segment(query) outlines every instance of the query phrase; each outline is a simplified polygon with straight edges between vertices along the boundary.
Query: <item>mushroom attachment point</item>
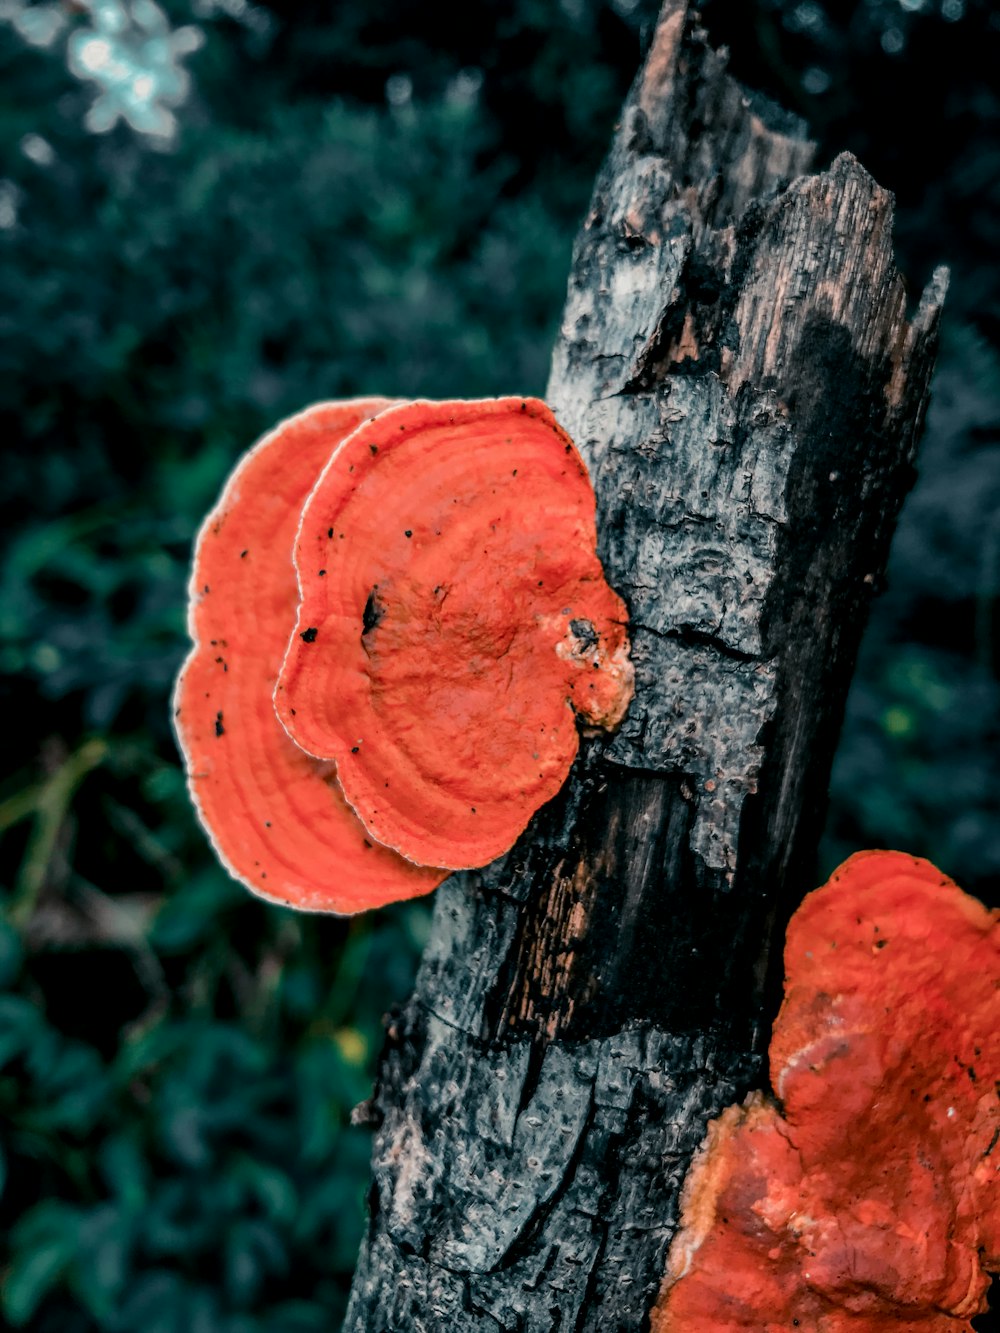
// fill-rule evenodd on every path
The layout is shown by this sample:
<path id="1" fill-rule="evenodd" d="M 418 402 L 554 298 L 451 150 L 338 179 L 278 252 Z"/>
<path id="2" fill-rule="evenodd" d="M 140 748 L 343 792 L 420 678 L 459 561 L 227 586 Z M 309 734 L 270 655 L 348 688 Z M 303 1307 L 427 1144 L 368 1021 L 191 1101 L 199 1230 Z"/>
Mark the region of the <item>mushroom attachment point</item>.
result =
<path id="1" fill-rule="evenodd" d="M 579 747 L 575 713 L 588 725 L 617 727 L 633 694 L 625 606 L 606 582 L 596 551 L 595 500 L 585 463 L 548 408 L 536 399 L 509 398 L 476 402 L 416 402 L 394 407 L 361 425 L 334 454 L 305 506 L 295 553 L 302 602 L 275 696 L 275 709 L 295 743 L 318 758 L 335 761 L 344 793 L 373 838 L 417 862 L 458 868 L 481 866 L 509 848 L 537 809 L 560 789 Z"/>
<path id="2" fill-rule="evenodd" d="M 1000 919 L 925 861 L 895 852 L 872 851 L 856 854 L 804 901 L 789 925 L 785 951 L 786 991 L 769 1050 L 774 1101 L 756 1093 L 715 1120 L 684 1184 L 681 1219 L 669 1253 L 667 1274 L 651 1321 L 651 1333 L 818 1330 L 822 1333 L 937 1333 L 972 1329 L 971 1318 L 987 1310 L 988 1273 L 1000 1269 Z"/>
<path id="3" fill-rule="evenodd" d="M 352 913 L 428 892 L 446 876 L 445 870 L 415 866 L 387 848 L 374 844 L 342 796 L 332 764 L 318 762 L 291 741 L 273 712 L 273 690 L 294 621 L 298 597 L 292 550 L 303 504 L 332 451 L 359 423 L 388 406 L 386 399 L 317 404 L 280 424 L 242 458 L 201 530 L 195 549 L 189 627 L 194 645 L 178 679 L 174 701 L 175 726 L 193 800 L 218 855 L 231 874 L 260 896 L 304 910 Z"/>

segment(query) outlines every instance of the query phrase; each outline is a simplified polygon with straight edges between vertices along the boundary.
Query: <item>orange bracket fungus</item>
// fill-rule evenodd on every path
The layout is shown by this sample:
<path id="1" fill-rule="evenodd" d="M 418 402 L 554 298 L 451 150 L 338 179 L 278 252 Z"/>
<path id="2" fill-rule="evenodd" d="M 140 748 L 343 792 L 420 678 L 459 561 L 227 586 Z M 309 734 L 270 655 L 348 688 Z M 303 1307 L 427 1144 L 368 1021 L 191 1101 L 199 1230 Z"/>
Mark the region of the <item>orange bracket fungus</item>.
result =
<path id="1" fill-rule="evenodd" d="M 361 422 L 388 405 L 384 399 L 319 404 L 283 422 L 244 456 L 204 524 L 197 541 L 191 585 L 190 631 L 194 646 L 180 674 L 175 694 L 175 726 L 187 763 L 191 795 L 217 853 L 229 872 L 258 895 L 302 909 L 351 913 L 430 891 L 448 872 L 414 865 L 388 849 L 375 845 L 343 799 L 331 764 L 319 763 L 292 743 L 273 712 L 272 694 L 294 621 L 297 596 L 292 550 L 302 506 L 334 447 Z"/>
<path id="2" fill-rule="evenodd" d="M 808 896 L 790 923 L 785 950 L 786 991 L 769 1050 L 775 1102 L 755 1094 L 714 1121 L 684 1185 L 681 1222 L 670 1251 L 667 1273 L 651 1323 L 652 1333 L 818 1330 L 823 1333 L 930 1333 L 972 1329 L 971 1318 L 987 1309 L 988 1272 L 1000 1267 L 1000 913 L 989 911 L 925 861 L 895 852 L 865 852 L 848 860 L 823 888 Z"/>
<path id="3" fill-rule="evenodd" d="M 304 909 L 354 912 L 430 891 L 451 869 L 483 865 L 511 846 L 536 809 L 560 789 L 579 746 L 575 712 L 586 724 L 614 728 L 633 694 L 624 605 L 606 583 L 596 552 L 595 500 L 584 462 L 543 402 L 520 399 L 391 405 L 380 398 L 318 405 L 283 423 L 244 456 L 198 537 L 191 588 L 191 651 L 178 682 L 174 713 L 193 798 L 220 858 L 235 877 L 263 896 Z"/>
<path id="4" fill-rule="evenodd" d="M 610 728 L 619 724 L 633 692 L 624 605 L 606 583 L 596 552 L 595 500 L 585 463 L 548 408 L 536 399 L 509 398 L 476 402 L 415 402 L 396 406 L 365 422 L 338 448 L 305 506 L 295 552 L 301 595 L 298 619 L 274 698 L 277 712 L 293 741 L 313 756 L 335 762 L 344 794 L 373 838 L 419 863 L 461 868 L 483 865 L 511 846 L 536 809 L 560 790 L 579 746 L 574 710 L 588 724 Z"/>

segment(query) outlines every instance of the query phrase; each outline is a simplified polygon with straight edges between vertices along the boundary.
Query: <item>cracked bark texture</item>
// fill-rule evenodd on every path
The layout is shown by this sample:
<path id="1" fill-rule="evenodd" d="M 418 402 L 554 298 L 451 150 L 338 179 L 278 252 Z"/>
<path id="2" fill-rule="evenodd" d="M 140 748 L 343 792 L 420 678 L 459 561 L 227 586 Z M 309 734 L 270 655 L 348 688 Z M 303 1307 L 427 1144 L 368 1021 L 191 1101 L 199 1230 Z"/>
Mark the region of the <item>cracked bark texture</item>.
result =
<path id="1" fill-rule="evenodd" d="M 362 1110 L 375 1126 L 370 1213 L 345 1326 L 352 1333 L 646 1330 L 676 1219 L 679 1185 L 708 1120 L 756 1084 L 780 987 L 781 938 L 790 911 L 811 887 L 831 760 L 867 607 L 878 586 L 924 414 L 946 274 L 936 273 L 911 319 L 891 248 L 892 200 L 849 155 L 810 176 L 812 148 L 797 122 L 737 86 L 683 0 L 668 0 L 624 111 L 577 244 L 547 398 L 586 456 L 595 483 L 604 568 L 630 608 L 638 694 L 617 737 L 587 739 L 568 783 L 509 854 L 484 871 L 454 877 L 438 890 L 431 937 L 412 998 L 390 1023 L 375 1096 Z"/>

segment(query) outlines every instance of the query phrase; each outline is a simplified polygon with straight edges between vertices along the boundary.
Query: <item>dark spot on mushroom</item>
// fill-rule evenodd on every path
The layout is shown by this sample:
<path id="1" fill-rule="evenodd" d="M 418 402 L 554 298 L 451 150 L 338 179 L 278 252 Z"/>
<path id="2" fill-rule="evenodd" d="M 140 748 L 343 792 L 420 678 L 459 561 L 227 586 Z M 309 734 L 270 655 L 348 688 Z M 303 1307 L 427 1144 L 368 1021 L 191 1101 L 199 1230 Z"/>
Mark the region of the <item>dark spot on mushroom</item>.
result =
<path id="1" fill-rule="evenodd" d="M 326 573 L 326 569 L 325 568 L 318 570 L 318 577 L 325 577 Z"/>
<path id="2" fill-rule="evenodd" d="M 248 549 L 245 549 L 240 552 L 240 558 L 243 559 L 248 555 Z"/>
<path id="3" fill-rule="evenodd" d="M 204 594 L 208 594 L 210 590 L 209 586 L 210 585 L 206 584 L 203 587 L 203 592 Z"/>
<path id="4" fill-rule="evenodd" d="M 351 752 L 352 754 L 356 754 L 360 751 L 358 746 L 355 746 L 351 747 Z"/>
<path id="5" fill-rule="evenodd" d="M 404 536 L 408 539 L 412 537 L 412 530 L 408 529 L 404 531 Z"/>
<path id="6" fill-rule="evenodd" d="M 375 585 L 369 594 L 363 612 L 363 628 L 362 637 L 376 628 L 385 615 L 385 608 L 379 600 L 377 594 L 377 585 Z"/>
<path id="7" fill-rule="evenodd" d="M 330 526 L 327 530 L 327 537 L 332 539 L 334 532 L 334 528 Z"/>
<path id="8" fill-rule="evenodd" d="M 364 838 L 363 841 L 365 848 L 370 849 L 374 846 L 367 838 Z"/>
<path id="9" fill-rule="evenodd" d="M 369 446 L 371 454 L 373 455 L 377 454 L 378 450 L 378 446 L 373 444 Z"/>
<path id="10" fill-rule="evenodd" d="M 303 641 L 310 644 L 316 641 L 318 630 L 316 627 L 308 627 L 305 631 L 301 632 L 300 636 Z"/>
<path id="11" fill-rule="evenodd" d="M 570 630 L 578 641 L 586 648 L 596 647 L 598 641 L 598 635 L 592 623 L 585 619 L 572 619 L 570 623 Z"/>
<path id="12" fill-rule="evenodd" d="M 218 738 L 224 735 L 225 729 L 223 725 L 223 713 L 221 710 L 217 712 L 215 720 L 215 734 Z"/>
<path id="13" fill-rule="evenodd" d="M 265 827 L 269 828 L 273 826 L 272 825 L 271 821 L 265 821 Z"/>

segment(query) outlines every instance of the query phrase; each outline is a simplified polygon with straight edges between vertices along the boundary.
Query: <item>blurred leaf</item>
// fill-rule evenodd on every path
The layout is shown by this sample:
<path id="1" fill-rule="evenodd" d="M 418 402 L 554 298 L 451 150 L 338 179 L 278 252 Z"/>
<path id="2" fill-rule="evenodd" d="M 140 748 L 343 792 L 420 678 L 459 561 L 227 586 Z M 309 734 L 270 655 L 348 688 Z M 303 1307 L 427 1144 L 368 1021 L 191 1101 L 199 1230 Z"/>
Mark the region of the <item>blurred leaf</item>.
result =
<path id="1" fill-rule="evenodd" d="M 107 1137 L 101 1145 L 99 1156 L 102 1175 L 113 1195 L 129 1210 L 138 1210 L 147 1202 L 148 1193 L 149 1164 L 135 1138 L 124 1132 Z"/>
<path id="2" fill-rule="evenodd" d="M 15 1227 L 11 1239 L 11 1260 L 0 1291 L 0 1306 L 12 1326 L 21 1327 L 32 1317 L 41 1301 L 60 1279 L 75 1255 L 80 1236 L 80 1215 L 76 1209 L 54 1201 L 47 1201 L 37 1205 L 22 1217 Z"/>
<path id="3" fill-rule="evenodd" d="M 74 1264 L 70 1272 L 70 1282 L 73 1290 L 84 1306 L 103 1324 L 111 1318 L 128 1278 L 135 1229 L 132 1217 L 113 1205 L 104 1205 L 90 1210 L 83 1222 Z"/>
<path id="4" fill-rule="evenodd" d="M 35 1248 L 29 1253 L 15 1258 L 8 1269 L 0 1291 L 0 1306 L 11 1326 L 17 1328 L 27 1324 L 46 1295 L 59 1280 L 68 1262 L 67 1247 L 57 1242 Z"/>
<path id="5" fill-rule="evenodd" d="M 0 1068 L 16 1055 L 30 1049 L 44 1036 L 51 1043 L 51 1039 L 44 1033 L 42 1016 L 34 1004 L 20 996 L 0 996 Z"/>
<path id="6" fill-rule="evenodd" d="M 215 865 L 208 865 L 185 881 L 179 890 L 164 900 L 152 926 L 150 941 L 153 948 L 165 954 L 188 953 L 201 943 L 214 937 L 219 928 L 220 918 L 244 901 L 246 891 Z"/>
<path id="7" fill-rule="evenodd" d="M 232 1227 L 227 1235 L 224 1258 L 225 1285 L 230 1298 L 236 1305 L 244 1307 L 253 1303 L 269 1276 L 285 1274 L 288 1267 L 288 1255 L 276 1232 L 263 1222 L 247 1220 L 238 1222 Z"/>

